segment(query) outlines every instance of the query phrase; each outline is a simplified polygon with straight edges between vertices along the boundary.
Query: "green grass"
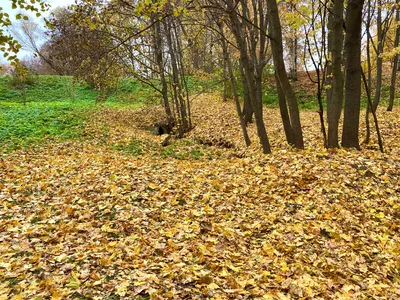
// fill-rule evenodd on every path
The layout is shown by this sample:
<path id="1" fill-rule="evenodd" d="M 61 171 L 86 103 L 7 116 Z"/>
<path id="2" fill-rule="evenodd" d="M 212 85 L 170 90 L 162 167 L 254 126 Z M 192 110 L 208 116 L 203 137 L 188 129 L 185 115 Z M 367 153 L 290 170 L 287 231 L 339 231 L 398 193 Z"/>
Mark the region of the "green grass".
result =
<path id="1" fill-rule="evenodd" d="M 88 86 L 74 83 L 73 78 L 68 76 L 33 76 L 34 84 L 26 86 L 26 104 L 25 106 L 21 92 L 10 84 L 11 78 L 2 76 L 0 80 L 0 149 L 8 151 L 39 144 L 45 141 L 58 139 L 60 140 L 73 139 L 81 137 L 91 112 L 97 108 L 95 101 L 98 93 Z M 132 79 L 125 79 L 117 90 L 102 106 L 111 107 L 138 107 L 143 105 L 146 94 L 151 92 Z"/>
<path id="2" fill-rule="evenodd" d="M 34 84 L 26 87 L 26 105 L 24 105 L 21 93 L 18 89 L 13 88 L 10 82 L 11 78 L 7 77 L 0 77 L 0 147 L 8 151 L 27 147 L 56 139 L 64 140 L 77 138 L 81 136 L 88 118 L 89 111 L 93 109 L 95 99 L 97 95 L 95 91 L 86 86 L 74 86 L 73 81 L 71 77 L 52 76 L 34 76 Z"/>
<path id="3" fill-rule="evenodd" d="M 87 85 L 76 83 L 71 76 L 41 75 L 43 76 L 34 76 L 35 84 L 26 87 L 26 91 L 27 103 L 42 103 L 65 102 L 70 102 L 74 104 L 87 103 L 94 104 L 99 93 Z M 118 107 L 142 106 L 146 98 L 150 99 L 152 90 L 148 87 L 144 86 L 134 79 L 127 78 L 122 80 L 118 88 L 110 97 L 106 102 L 102 103 L 103 106 Z M 18 103 L 23 104 L 23 99 L 20 91 L 12 87 L 10 83 L 11 77 L 0 76 L 0 103 Z"/>
<path id="4" fill-rule="evenodd" d="M 162 98 L 151 88 L 132 78 L 123 79 L 117 88 L 105 102 L 98 105 L 95 104 L 98 93 L 89 86 L 75 82 L 71 76 L 57 76 L 49 75 L 42 76 L 30 75 L 30 84 L 25 86 L 25 103 L 22 91 L 12 86 L 12 77 L 0 76 L 0 149 L 12 150 L 26 147 L 57 139 L 62 140 L 78 138 L 82 136 L 86 124 L 92 111 L 96 110 L 98 106 L 114 108 L 136 108 L 145 105 L 159 104 Z M 191 93 L 206 92 L 222 86 L 217 77 L 212 75 L 199 78 L 192 76 L 187 78 L 188 87 Z M 195 151 L 182 154 L 178 150 L 171 147 L 159 150 L 159 155 L 184 159 L 188 157 L 199 159 L 203 153 Z M 144 151 L 140 143 L 134 142 L 126 146 L 117 145 L 115 149 L 125 151 L 135 155 L 140 155 Z"/>
<path id="5" fill-rule="evenodd" d="M 112 150 L 116 150 L 125 152 L 130 154 L 134 156 L 137 156 L 143 154 L 143 147 L 145 143 L 141 141 L 136 139 L 132 139 L 127 145 L 121 144 L 117 144 L 111 147 Z"/>
<path id="6" fill-rule="evenodd" d="M 8 150 L 18 149 L 40 143 L 45 140 L 54 139 L 59 139 L 63 140 L 76 138 L 82 135 L 88 115 L 89 107 L 81 105 L 75 105 L 68 103 L 55 102 L 46 105 L 39 103 L 30 104 L 26 106 L 8 105 L 0 104 L 0 144 Z"/>
<path id="7" fill-rule="evenodd" d="M 163 147 L 156 143 L 152 143 L 135 139 L 133 139 L 127 144 L 118 144 L 111 146 L 112 151 L 113 150 L 121 151 L 133 156 L 139 156 L 143 154 L 151 152 L 153 156 L 164 158 L 172 158 L 182 160 L 197 160 L 201 159 L 204 155 L 203 150 L 200 146 L 193 144 L 186 140 L 182 140 L 180 144 L 173 144 Z"/>
<path id="8" fill-rule="evenodd" d="M 60 102 L 69 101 L 88 101 L 94 101 L 97 96 L 97 92 L 93 91 L 90 87 L 73 83 L 72 77 L 66 76 L 34 76 L 35 80 L 35 83 L 26 87 L 26 91 L 27 103 L 33 102 L 36 103 Z M 19 90 L 13 88 L 9 83 L 12 78 L 3 76 L 0 79 L 0 103 L 8 102 L 17 103 L 23 103 L 23 99 Z"/>
<path id="9" fill-rule="evenodd" d="M 299 109 L 304 110 L 318 110 L 319 108 L 318 102 L 316 97 L 309 96 L 304 90 L 298 90 L 300 91 L 295 91 L 296 97 L 299 107 Z M 274 87 L 269 87 L 265 88 L 265 89 L 262 100 L 264 105 L 270 108 L 278 108 L 279 106 L 279 100 L 276 88 L 273 86 Z M 324 102 L 324 108 L 326 108 L 326 104 Z"/>

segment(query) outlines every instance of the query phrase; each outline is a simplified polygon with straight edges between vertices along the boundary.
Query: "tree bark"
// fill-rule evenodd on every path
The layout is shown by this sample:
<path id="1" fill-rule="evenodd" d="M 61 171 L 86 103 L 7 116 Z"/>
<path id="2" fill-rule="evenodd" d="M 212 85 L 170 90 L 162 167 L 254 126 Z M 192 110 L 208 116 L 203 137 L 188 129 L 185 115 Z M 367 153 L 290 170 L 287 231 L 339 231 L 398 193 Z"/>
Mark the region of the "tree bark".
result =
<path id="1" fill-rule="evenodd" d="M 173 27 L 175 25 L 171 19 L 167 18 L 165 22 L 166 30 L 166 36 L 167 44 L 170 56 L 170 61 L 172 72 L 172 85 L 173 95 L 175 99 L 177 114 L 178 112 L 177 125 L 179 133 L 179 137 L 183 137 L 184 133 L 189 130 L 187 111 L 185 101 L 183 97 L 183 91 L 182 87 L 180 83 L 179 76 L 180 72 L 179 71 L 177 54 L 178 56 L 181 53 L 177 53 L 176 45 L 174 45 L 174 40 L 172 36 L 173 32 Z"/>
<path id="2" fill-rule="evenodd" d="M 382 66 L 383 60 L 381 56 L 381 55 L 383 51 L 383 45 L 384 41 L 383 41 L 382 18 L 382 1 L 378 0 L 377 3 L 377 42 L 376 65 L 376 80 L 374 100 L 373 99 L 372 108 L 375 112 L 380 102 L 380 101 L 382 82 Z"/>
<path id="3" fill-rule="evenodd" d="M 227 67 L 228 74 L 230 78 L 232 90 L 236 106 L 237 113 L 240 120 L 240 123 L 243 135 L 246 145 L 246 146 L 250 146 L 251 142 L 247 130 L 244 115 L 243 115 L 237 91 L 236 79 L 235 79 L 231 62 L 229 58 L 228 47 L 224 37 L 222 37 L 221 40 L 222 47 L 223 51 L 223 55 L 224 63 Z M 222 23 L 219 23 L 219 29 L 222 36 L 223 34 L 223 28 Z"/>
<path id="4" fill-rule="evenodd" d="M 364 0 L 349 0 L 347 10 L 346 27 L 345 50 L 346 55 L 345 68 L 346 72 L 345 87 L 345 98 L 344 117 L 342 139 L 342 146 L 348 148 L 360 148 L 359 143 L 359 125 L 360 109 L 361 87 L 361 39 L 362 17 L 362 12 Z"/>
<path id="5" fill-rule="evenodd" d="M 372 88 L 372 76 L 371 59 L 371 55 L 370 50 L 372 39 L 370 35 L 371 15 L 371 0 L 368 0 L 367 5 L 368 5 L 367 10 L 367 24 L 366 28 L 367 36 L 367 50 L 366 48 L 367 54 L 367 70 L 368 80 L 367 78 L 368 88 L 370 92 Z M 365 118 L 366 126 L 366 136 L 365 143 L 368 144 L 370 139 L 370 128 L 369 115 L 370 107 L 368 104 L 367 106 Z"/>
<path id="6" fill-rule="evenodd" d="M 331 87 L 327 92 L 327 109 L 328 131 L 328 148 L 339 148 L 339 122 L 342 110 L 343 96 L 343 85 L 344 83 L 342 71 L 342 56 L 343 34 L 343 20 L 344 0 L 335 0 L 333 6 L 332 13 L 330 13 L 329 19 L 328 48 L 331 53 L 331 61 L 330 68 L 331 74 L 329 74 L 331 82 Z"/>
<path id="7" fill-rule="evenodd" d="M 395 93 L 396 76 L 397 72 L 398 64 L 398 54 L 396 54 L 393 59 L 394 60 L 393 62 L 391 78 L 390 94 L 389 99 L 389 104 L 387 110 L 388 111 L 392 111 L 394 103 Z M 399 8 L 396 8 L 396 19 L 395 17 L 396 23 L 396 29 L 395 34 L 394 47 L 398 47 L 399 46 L 400 32 L 400 27 L 398 23 L 400 19 L 400 13 Z M 398 0 L 397 3 L 399 2 Z"/>
<path id="8" fill-rule="evenodd" d="M 240 58 L 240 69 L 242 81 L 244 96 L 243 94 L 244 103 L 243 114 L 245 122 L 246 125 L 253 122 L 253 116 L 254 112 L 252 107 L 251 102 L 249 95 L 249 88 L 247 84 L 246 78 L 242 62 Z"/>
<path id="9" fill-rule="evenodd" d="M 289 145 L 294 146 L 293 132 L 288 111 L 287 106 L 285 95 L 278 78 L 276 74 L 275 73 L 275 78 L 278 95 L 280 112 L 284 128 L 286 139 Z"/>
<path id="10" fill-rule="evenodd" d="M 298 43 L 297 38 L 298 40 L 297 30 L 296 28 L 292 28 L 291 30 L 295 33 L 289 39 L 289 53 L 290 59 L 289 74 L 289 78 L 294 81 L 297 81 L 297 61 L 298 57 L 297 52 Z M 290 1 L 287 5 L 290 12 L 292 12 L 292 13 L 296 11 L 296 2 L 290 3 Z"/>
<path id="11" fill-rule="evenodd" d="M 272 52 L 276 73 L 288 104 L 291 123 L 293 134 L 293 139 L 295 147 L 299 149 L 304 149 L 304 144 L 299 111 L 295 95 L 291 85 L 288 79 L 283 58 L 282 32 L 276 0 L 267 0 L 267 5 L 269 13 L 269 20 Z"/>
<path id="12" fill-rule="evenodd" d="M 169 102 L 168 93 L 168 88 L 166 79 L 165 75 L 163 55 L 162 51 L 163 47 L 162 43 L 160 22 L 155 22 L 154 27 L 154 48 L 156 61 L 158 68 L 161 83 L 162 89 L 163 104 L 168 118 L 168 122 L 171 123 L 173 122 L 173 117 L 170 106 Z"/>
<path id="13" fill-rule="evenodd" d="M 266 154 L 271 153 L 270 145 L 263 118 L 262 102 L 257 101 L 255 80 L 254 75 L 254 68 L 251 64 L 247 52 L 247 44 L 244 35 L 243 31 L 243 27 L 239 20 L 237 15 L 234 9 L 235 6 L 232 0 L 228 0 L 226 1 L 229 11 L 229 16 L 231 23 L 231 29 L 236 40 L 238 48 L 239 49 L 243 65 L 244 73 L 248 88 L 249 96 L 254 113 L 258 136 L 263 149 L 263 153 Z"/>

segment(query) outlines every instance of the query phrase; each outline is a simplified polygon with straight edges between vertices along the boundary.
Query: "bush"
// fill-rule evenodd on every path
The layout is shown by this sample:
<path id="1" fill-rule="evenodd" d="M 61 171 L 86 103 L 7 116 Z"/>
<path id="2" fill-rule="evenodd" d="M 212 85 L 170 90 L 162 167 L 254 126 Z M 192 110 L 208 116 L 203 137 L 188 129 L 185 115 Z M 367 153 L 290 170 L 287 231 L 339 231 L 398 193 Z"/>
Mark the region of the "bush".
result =
<path id="1" fill-rule="evenodd" d="M 17 66 L 11 73 L 11 78 L 10 76 L 8 83 L 9 81 L 10 86 L 16 89 L 21 89 L 25 87 L 26 86 L 32 86 L 36 84 L 37 80 L 37 75 L 35 75 L 26 68 L 25 66 L 21 65 L 22 66 Z"/>

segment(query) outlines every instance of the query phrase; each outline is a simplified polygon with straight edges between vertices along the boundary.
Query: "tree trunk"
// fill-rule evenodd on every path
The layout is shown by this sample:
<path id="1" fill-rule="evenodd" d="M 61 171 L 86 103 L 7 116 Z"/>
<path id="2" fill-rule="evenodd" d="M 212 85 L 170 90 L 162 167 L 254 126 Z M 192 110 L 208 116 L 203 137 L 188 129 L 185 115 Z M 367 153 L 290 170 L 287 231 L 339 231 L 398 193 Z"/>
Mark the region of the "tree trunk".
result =
<path id="1" fill-rule="evenodd" d="M 372 89 L 372 76 L 371 59 L 371 55 L 370 51 L 371 43 L 370 31 L 371 21 L 371 0 L 368 0 L 367 5 L 368 5 L 367 10 L 367 24 L 366 28 L 367 36 L 367 69 L 368 78 L 367 80 L 368 86 L 368 90 L 371 91 Z M 366 136 L 365 143 L 368 144 L 370 139 L 370 132 L 369 115 L 370 107 L 368 104 L 367 106 L 365 118 L 366 126 Z"/>
<path id="2" fill-rule="evenodd" d="M 389 104 L 387 110 L 388 111 L 392 111 L 394 103 L 395 93 L 396 76 L 398 65 L 398 54 L 396 54 L 393 59 L 393 64 L 392 68 L 391 81 L 390 91 Z M 394 45 L 395 48 L 399 46 L 400 31 L 400 27 L 398 23 L 400 19 L 400 12 L 399 8 L 396 8 L 396 26 Z M 398 0 L 397 3 L 399 2 Z"/>
<path id="3" fill-rule="evenodd" d="M 178 129 L 179 133 L 179 137 L 183 137 L 183 134 L 189 130 L 187 112 L 185 102 L 183 98 L 183 93 L 179 78 L 179 72 L 177 55 L 179 55 L 176 48 L 174 44 L 174 40 L 172 36 L 173 32 L 172 26 L 174 26 L 173 21 L 166 19 L 165 26 L 166 24 L 166 36 L 168 48 L 170 56 L 170 61 L 172 72 L 172 85 L 173 95 L 175 100 L 177 113 L 178 113 L 177 124 Z"/>
<path id="4" fill-rule="evenodd" d="M 179 27 L 180 26 L 174 26 L 175 39 L 177 56 L 178 60 L 177 60 L 179 68 L 179 75 L 181 80 L 180 85 L 181 83 L 181 96 L 183 100 L 184 105 L 183 107 L 185 110 L 185 114 L 187 117 L 187 126 L 186 131 L 190 131 L 192 129 L 191 116 L 191 111 L 189 95 L 189 91 L 186 79 L 186 74 L 183 59 L 184 54 L 182 49 L 181 42 L 180 32 L 178 31 Z M 185 99 L 183 99 L 183 96 L 185 96 Z"/>
<path id="5" fill-rule="evenodd" d="M 382 18 L 382 1 L 378 0 L 377 3 L 377 37 L 376 70 L 376 77 L 375 94 L 373 103 L 372 107 L 375 112 L 380 102 L 380 101 L 382 81 L 382 66 L 383 60 L 381 56 L 381 55 L 383 51 L 383 45 L 384 41 L 383 41 Z"/>
<path id="6" fill-rule="evenodd" d="M 163 104 L 168 118 L 168 121 L 171 125 L 173 121 L 173 117 L 169 103 L 168 94 L 168 89 L 167 82 L 165 76 L 164 63 L 162 50 L 163 48 L 161 34 L 161 29 L 160 22 L 155 22 L 154 31 L 154 48 L 156 61 L 158 68 L 161 83 L 162 89 Z"/>
<path id="7" fill-rule="evenodd" d="M 327 92 L 327 108 L 328 130 L 328 148 L 339 148 L 339 122 L 342 110 L 343 96 L 343 84 L 344 82 L 341 68 L 342 66 L 342 56 L 343 34 L 343 20 L 344 0 L 337 0 L 334 1 L 332 13 L 330 13 L 329 19 L 328 48 L 331 53 L 331 63 L 329 67 L 331 72 L 331 87 Z"/>
<path id="8" fill-rule="evenodd" d="M 293 133 L 292 127 L 290 123 L 289 113 L 288 113 L 286 100 L 284 92 L 281 86 L 278 78 L 276 74 L 275 73 L 275 78 L 278 95 L 280 112 L 284 128 L 286 139 L 289 145 L 294 146 Z"/>
<path id="9" fill-rule="evenodd" d="M 227 79 L 228 81 L 227 74 L 227 62 L 224 58 L 223 63 L 223 101 L 226 102 L 228 98 L 227 93 Z"/>
<path id="10" fill-rule="evenodd" d="M 293 139 L 295 147 L 302 150 L 304 147 L 303 137 L 298 106 L 294 92 L 288 79 L 283 58 L 282 34 L 278 10 L 276 0 L 267 0 L 267 5 L 269 13 L 270 34 L 271 38 L 271 45 L 275 69 L 281 86 L 288 104 L 291 123 L 293 134 Z"/>
<path id="11" fill-rule="evenodd" d="M 192 54 L 193 65 L 193 69 L 196 71 L 200 69 L 200 62 L 199 48 L 198 44 L 195 40 L 193 47 Z"/>
<path id="12" fill-rule="evenodd" d="M 242 81 L 244 96 L 243 94 L 244 104 L 243 114 L 245 122 L 246 125 L 253 122 L 253 116 L 254 112 L 252 107 L 251 102 L 249 95 L 249 88 L 247 84 L 246 78 L 243 67 L 243 63 L 242 62 L 240 58 L 240 69 Z"/>
<path id="13" fill-rule="evenodd" d="M 224 63 L 227 67 L 228 73 L 230 78 L 232 90 L 236 106 L 237 113 L 240 120 L 240 123 L 243 135 L 246 145 L 246 146 L 250 146 L 251 142 L 247 131 L 244 115 L 243 115 L 237 91 L 236 80 L 234 76 L 232 65 L 230 59 L 229 60 L 228 47 L 224 37 L 222 37 L 221 41 L 223 52 Z M 219 29 L 222 36 L 223 34 L 223 28 L 222 23 L 219 23 Z"/>
<path id="14" fill-rule="evenodd" d="M 290 64 L 289 69 L 289 78 L 294 81 L 297 81 L 297 58 L 298 60 L 297 53 L 297 30 L 293 29 L 295 33 L 295 37 L 294 38 L 290 38 L 289 41 Z"/>
<path id="15" fill-rule="evenodd" d="M 361 70 L 362 77 L 367 95 L 368 106 L 372 109 L 371 110 L 374 120 L 375 124 L 375 128 L 377 133 L 379 147 L 381 152 L 384 153 L 383 142 L 381 136 L 378 122 L 377 118 L 376 113 L 372 108 L 372 103 L 369 89 L 365 75 L 362 69 Z"/>
<path id="16" fill-rule="evenodd" d="M 346 55 L 345 68 L 346 72 L 345 87 L 345 98 L 344 117 L 342 139 L 342 146 L 348 148 L 353 147 L 359 149 L 359 125 L 360 109 L 361 87 L 361 39 L 362 17 L 362 11 L 364 0 L 349 0 L 348 2 L 346 24 L 345 51 Z"/>
<path id="17" fill-rule="evenodd" d="M 231 29 L 236 40 L 238 48 L 240 52 L 241 57 L 246 81 L 249 89 L 249 96 L 254 113 L 258 136 L 263 149 L 263 153 L 266 154 L 271 153 L 270 145 L 263 118 L 262 103 L 258 101 L 257 102 L 255 81 L 254 74 L 254 67 L 250 63 L 247 53 L 247 44 L 243 32 L 243 28 L 234 9 L 235 6 L 232 0 L 226 0 L 229 10 L 229 16 L 231 23 Z"/>

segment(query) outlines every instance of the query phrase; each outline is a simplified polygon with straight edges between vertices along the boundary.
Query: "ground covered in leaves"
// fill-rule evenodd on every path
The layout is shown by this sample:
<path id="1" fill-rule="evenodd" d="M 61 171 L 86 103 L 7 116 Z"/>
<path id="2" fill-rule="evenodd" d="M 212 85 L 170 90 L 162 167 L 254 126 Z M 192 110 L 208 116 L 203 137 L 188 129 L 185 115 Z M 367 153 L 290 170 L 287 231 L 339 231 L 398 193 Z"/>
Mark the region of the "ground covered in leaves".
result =
<path id="1" fill-rule="evenodd" d="M 285 144 L 278 110 L 265 110 L 265 118 L 273 149 L 273 155 L 262 155 L 258 146 L 254 125 L 249 127 L 254 146 L 245 150 L 233 104 L 219 102 L 212 95 L 199 97 L 193 103 L 195 129 L 186 137 L 163 149 L 159 144 L 163 138 L 154 135 L 148 128 L 157 117 L 157 110 L 145 108 L 138 110 L 105 108 L 93 114 L 82 139 L 59 142 L 53 141 L 37 147 L 0 154 L 0 299 L 249 299 L 288 299 L 369 298 L 400 299 L 400 168 L 399 107 L 392 113 L 378 110 L 386 153 L 379 153 L 377 145 L 363 146 L 363 151 L 349 150 L 326 151 L 322 146 L 317 113 L 310 111 L 302 113 L 307 150 L 296 151 Z"/>

